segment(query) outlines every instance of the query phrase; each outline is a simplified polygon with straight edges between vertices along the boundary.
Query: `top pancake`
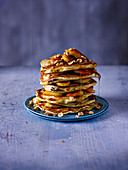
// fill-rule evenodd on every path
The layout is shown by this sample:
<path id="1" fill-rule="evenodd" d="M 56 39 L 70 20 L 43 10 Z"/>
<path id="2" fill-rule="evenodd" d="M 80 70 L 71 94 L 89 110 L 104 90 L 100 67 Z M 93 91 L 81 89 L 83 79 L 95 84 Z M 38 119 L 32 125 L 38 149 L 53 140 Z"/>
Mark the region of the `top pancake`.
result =
<path id="1" fill-rule="evenodd" d="M 68 49 L 68 50 L 66 49 L 64 53 L 64 54 L 55 55 L 50 58 L 51 59 L 46 59 L 42 61 L 41 62 L 41 68 L 40 73 L 51 73 L 62 72 L 74 70 L 83 69 L 91 68 L 95 68 L 97 65 L 96 63 L 90 60 L 84 55 L 77 50 L 72 48 Z"/>

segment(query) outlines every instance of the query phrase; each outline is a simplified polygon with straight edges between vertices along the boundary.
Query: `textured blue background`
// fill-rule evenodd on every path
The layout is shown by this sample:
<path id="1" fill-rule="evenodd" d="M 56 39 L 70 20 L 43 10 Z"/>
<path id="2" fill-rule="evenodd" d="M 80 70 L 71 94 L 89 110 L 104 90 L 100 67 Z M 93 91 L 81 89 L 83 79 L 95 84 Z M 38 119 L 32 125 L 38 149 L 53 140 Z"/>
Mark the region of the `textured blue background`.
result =
<path id="1" fill-rule="evenodd" d="M 101 0 L 0 0 L 0 65 L 38 65 L 41 60 L 45 58 L 48 58 L 52 55 L 58 53 L 62 53 L 65 48 L 74 47 L 78 49 L 87 55 L 91 59 L 95 61 L 99 64 L 128 64 L 127 48 L 128 42 L 128 11 L 127 13 L 128 1 L 126 0 L 109 0 L 105 1 Z"/>

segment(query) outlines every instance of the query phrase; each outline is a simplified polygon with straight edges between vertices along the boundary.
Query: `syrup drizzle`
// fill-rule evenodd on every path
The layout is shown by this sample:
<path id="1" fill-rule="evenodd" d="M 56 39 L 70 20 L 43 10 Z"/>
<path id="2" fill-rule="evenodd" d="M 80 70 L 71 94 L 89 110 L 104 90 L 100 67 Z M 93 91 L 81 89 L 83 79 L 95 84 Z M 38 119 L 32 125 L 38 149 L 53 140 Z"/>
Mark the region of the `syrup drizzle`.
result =
<path id="1" fill-rule="evenodd" d="M 82 97 L 81 93 L 82 89 L 82 79 L 80 79 L 80 105 L 82 102 Z M 81 73 L 80 76 L 82 75 Z"/>
<path id="2" fill-rule="evenodd" d="M 100 78 L 98 78 L 98 96 L 100 96 Z"/>

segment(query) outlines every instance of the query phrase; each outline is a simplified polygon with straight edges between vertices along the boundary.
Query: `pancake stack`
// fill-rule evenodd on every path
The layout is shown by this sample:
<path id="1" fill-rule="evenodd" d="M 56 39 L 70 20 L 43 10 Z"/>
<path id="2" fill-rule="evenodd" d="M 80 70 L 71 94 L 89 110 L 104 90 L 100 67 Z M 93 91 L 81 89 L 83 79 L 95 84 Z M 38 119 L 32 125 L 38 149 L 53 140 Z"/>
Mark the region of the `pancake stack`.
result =
<path id="1" fill-rule="evenodd" d="M 92 77 L 96 77 L 100 79 L 100 75 L 95 68 L 96 68 L 97 64 L 94 62 L 88 59 L 87 57 L 77 50 L 73 48 L 69 48 L 71 49 L 66 49 L 64 53 L 52 56 L 50 59 L 46 59 L 42 61 L 41 62 L 41 67 L 40 74 L 41 72 L 40 82 L 42 86 L 43 84 L 43 88 L 36 91 L 36 97 L 29 103 L 33 105 L 34 105 L 34 109 L 39 109 L 46 114 L 52 116 L 57 116 L 61 117 L 66 114 L 70 114 L 75 113 L 79 115 L 82 115 L 88 113 L 88 111 L 95 107 L 96 107 L 96 95 L 94 95 L 95 91 L 93 87 L 97 82 Z"/>

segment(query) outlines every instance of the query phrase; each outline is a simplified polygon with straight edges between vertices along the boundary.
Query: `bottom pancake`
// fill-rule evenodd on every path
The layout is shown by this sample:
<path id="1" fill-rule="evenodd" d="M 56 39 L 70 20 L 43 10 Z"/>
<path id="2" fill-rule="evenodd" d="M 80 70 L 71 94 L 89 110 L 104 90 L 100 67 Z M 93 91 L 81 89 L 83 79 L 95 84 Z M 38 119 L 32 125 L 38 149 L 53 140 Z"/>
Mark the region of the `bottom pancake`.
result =
<path id="1" fill-rule="evenodd" d="M 44 103 L 38 103 L 37 105 L 36 103 L 36 108 L 38 108 L 42 111 L 44 111 L 44 113 L 49 115 L 50 114 L 54 115 L 52 116 L 57 116 L 59 114 L 64 114 L 62 115 L 69 114 L 76 114 L 81 111 L 90 110 L 94 108 L 95 107 L 95 103 L 92 103 L 87 105 L 83 107 L 77 107 L 73 108 L 65 107 L 56 108 L 46 107 L 45 108 Z"/>
<path id="2" fill-rule="evenodd" d="M 48 115 L 51 114 L 53 116 L 57 116 L 59 114 L 64 114 L 62 115 L 67 114 L 75 114 L 81 111 L 90 110 L 95 107 L 95 99 L 90 100 L 92 99 L 88 100 L 90 101 L 86 101 L 86 105 L 80 104 L 80 103 L 78 104 L 74 103 L 74 106 L 72 102 L 72 107 L 70 106 L 62 106 L 54 104 L 52 104 L 47 102 L 39 101 L 41 100 L 37 97 L 35 97 L 31 102 L 32 105 L 33 103 L 34 109 L 38 109 L 37 110 L 39 109 L 44 112 L 46 112 L 44 113 Z"/>

